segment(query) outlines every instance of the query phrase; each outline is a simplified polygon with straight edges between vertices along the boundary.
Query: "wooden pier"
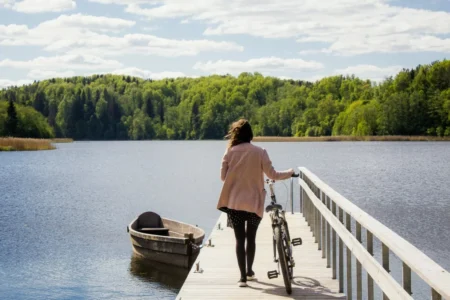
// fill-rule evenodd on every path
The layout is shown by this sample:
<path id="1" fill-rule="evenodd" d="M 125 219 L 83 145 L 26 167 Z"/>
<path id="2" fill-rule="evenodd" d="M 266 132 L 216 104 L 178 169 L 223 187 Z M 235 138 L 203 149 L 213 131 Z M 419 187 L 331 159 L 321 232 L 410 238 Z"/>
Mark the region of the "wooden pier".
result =
<path id="1" fill-rule="evenodd" d="M 289 213 L 286 214 L 292 237 L 302 237 L 303 245 L 292 248 L 296 266 L 294 270 L 294 278 L 291 295 L 287 294 L 284 285 L 282 275 L 275 279 L 268 279 L 266 272 L 277 269 L 277 265 L 273 261 L 273 244 L 272 239 L 273 235 L 269 215 L 265 214 L 257 233 L 254 269 L 258 281 L 248 281 L 249 287 L 241 288 L 237 286 L 240 275 L 235 252 L 235 241 L 233 229 L 226 227 L 226 214 L 222 213 L 210 237 L 213 247 L 203 247 L 197 261 L 202 272 L 197 273 L 195 263 L 177 298 L 181 300 L 192 299 L 311 299 L 319 300 L 332 299 L 345 299 L 345 295 L 338 292 L 339 282 L 332 279 L 331 269 L 326 267 L 326 260 L 322 259 L 322 254 L 318 250 L 310 229 L 300 213 L 293 214 Z"/>
<path id="2" fill-rule="evenodd" d="M 302 167 L 298 181 L 300 192 L 300 213 L 286 212 L 291 238 L 302 237 L 303 245 L 294 247 L 293 256 L 296 263 L 291 295 L 287 294 L 284 285 L 282 275 L 275 279 L 269 280 L 266 272 L 278 269 L 273 260 L 272 230 L 268 214 L 263 219 L 257 234 L 254 268 L 257 280 L 248 282 L 249 287 L 239 289 L 237 282 L 240 276 L 235 253 L 235 240 L 233 230 L 226 227 L 226 215 L 222 214 L 189 274 L 177 298 L 181 300 L 192 299 L 340 299 L 374 300 L 376 295 L 375 287 L 380 288 L 382 300 L 413 299 L 412 288 L 412 274 L 417 275 L 429 288 L 429 299 L 435 300 L 450 299 L 450 273 L 437 264 L 422 252 L 391 230 L 360 209 L 350 201 L 335 191 L 310 171 Z M 402 262 L 402 277 L 400 282 L 391 275 L 389 258 L 392 253 Z M 374 258 L 374 245 L 380 245 L 381 258 Z M 291 211 L 293 211 L 293 185 L 291 181 Z"/>

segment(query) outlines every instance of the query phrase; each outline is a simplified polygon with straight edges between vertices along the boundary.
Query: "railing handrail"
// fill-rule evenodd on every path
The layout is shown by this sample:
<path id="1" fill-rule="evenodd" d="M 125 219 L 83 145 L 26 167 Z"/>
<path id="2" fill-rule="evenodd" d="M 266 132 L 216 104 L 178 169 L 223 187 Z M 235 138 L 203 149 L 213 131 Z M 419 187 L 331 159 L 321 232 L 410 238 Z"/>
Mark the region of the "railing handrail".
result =
<path id="1" fill-rule="evenodd" d="M 345 227 L 317 197 L 303 179 L 299 179 L 299 183 L 315 206 L 319 210 L 321 214 L 335 231 L 340 238 L 367 271 L 378 284 L 385 294 L 391 299 L 413 299 L 402 287 L 381 265 L 372 255 L 368 253 L 364 247 Z"/>
<path id="2" fill-rule="evenodd" d="M 358 222 L 363 227 L 367 229 L 403 261 L 413 271 L 424 281 L 444 298 L 450 298 L 450 273 L 448 272 L 426 255 L 418 249 L 390 229 L 362 210 L 330 187 L 314 174 L 305 167 L 299 167 L 299 170 L 305 175 L 324 193 L 341 208 Z M 302 180 L 299 180 L 300 185 Z"/>

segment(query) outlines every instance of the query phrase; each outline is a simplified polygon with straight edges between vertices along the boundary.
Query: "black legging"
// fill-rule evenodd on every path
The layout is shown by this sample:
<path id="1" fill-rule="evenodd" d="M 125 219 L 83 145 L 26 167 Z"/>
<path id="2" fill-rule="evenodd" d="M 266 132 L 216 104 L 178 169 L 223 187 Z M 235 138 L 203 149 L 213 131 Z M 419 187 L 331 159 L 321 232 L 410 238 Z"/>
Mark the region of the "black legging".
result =
<path id="1" fill-rule="evenodd" d="M 252 268 L 254 260 L 256 247 L 255 240 L 258 227 L 247 222 L 247 232 L 246 229 L 245 222 L 240 222 L 240 224 L 235 224 L 234 229 L 236 240 L 236 253 L 239 267 L 241 275 L 241 279 L 245 280 L 247 275 L 253 275 L 254 273 Z M 245 249 L 245 242 L 247 236 L 247 249 Z M 246 261 L 247 263 L 247 273 L 246 270 Z"/>

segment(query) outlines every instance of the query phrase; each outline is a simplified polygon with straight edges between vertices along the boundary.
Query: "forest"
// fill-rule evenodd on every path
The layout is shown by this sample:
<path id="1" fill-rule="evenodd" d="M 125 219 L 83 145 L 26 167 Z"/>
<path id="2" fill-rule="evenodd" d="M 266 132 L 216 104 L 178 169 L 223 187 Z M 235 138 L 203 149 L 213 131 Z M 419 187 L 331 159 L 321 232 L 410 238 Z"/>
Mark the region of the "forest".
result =
<path id="1" fill-rule="evenodd" d="M 243 73 L 236 77 L 230 75 L 156 80 L 108 74 L 85 77 L 57 78 L 36 82 L 28 85 L 0 90 L 0 136 L 12 136 L 42 138 L 53 137 L 65 137 L 77 140 L 129 140 L 160 139 L 178 140 L 223 139 L 231 122 L 243 117 L 251 121 L 255 136 L 327 136 L 350 135 L 357 136 L 380 135 L 415 135 L 450 136 L 450 60 L 444 60 L 410 69 L 404 69 L 394 76 L 377 83 L 351 76 L 335 76 L 324 78 L 314 83 L 295 80 L 284 80 L 255 73 Z"/>

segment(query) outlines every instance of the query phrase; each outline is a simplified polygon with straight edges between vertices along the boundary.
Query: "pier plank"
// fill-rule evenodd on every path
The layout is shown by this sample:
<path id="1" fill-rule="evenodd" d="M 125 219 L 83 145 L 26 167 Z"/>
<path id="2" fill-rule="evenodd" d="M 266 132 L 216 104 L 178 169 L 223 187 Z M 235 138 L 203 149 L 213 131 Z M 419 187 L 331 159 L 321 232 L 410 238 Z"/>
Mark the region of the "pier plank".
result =
<path id="1" fill-rule="evenodd" d="M 273 261 L 272 230 L 269 215 L 265 214 L 257 234 L 256 245 L 256 255 L 254 265 L 257 280 L 248 282 L 249 287 L 240 288 L 236 285 L 240 275 L 235 252 L 235 241 L 233 229 L 226 227 L 226 214 L 222 213 L 219 218 L 217 223 L 210 237 L 213 247 L 204 247 L 191 270 L 177 298 L 181 300 L 192 299 L 310 299 L 318 300 L 335 299 L 345 299 L 345 295 L 339 292 L 339 282 L 332 279 L 332 273 L 331 268 L 326 268 L 327 263 L 326 259 L 322 259 L 322 253 L 318 249 L 310 230 L 301 213 L 286 214 L 292 238 L 301 237 L 304 244 L 293 248 L 296 265 L 294 269 L 294 278 L 291 295 L 287 294 L 284 285 L 282 275 L 275 279 L 268 280 L 267 271 L 274 270 L 278 267 Z M 196 263 L 200 265 L 201 273 L 196 273 Z M 217 226 L 220 222 L 221 230 Z"/>

